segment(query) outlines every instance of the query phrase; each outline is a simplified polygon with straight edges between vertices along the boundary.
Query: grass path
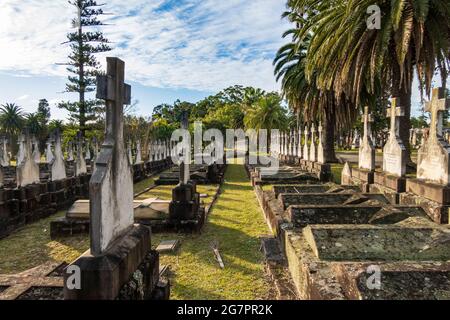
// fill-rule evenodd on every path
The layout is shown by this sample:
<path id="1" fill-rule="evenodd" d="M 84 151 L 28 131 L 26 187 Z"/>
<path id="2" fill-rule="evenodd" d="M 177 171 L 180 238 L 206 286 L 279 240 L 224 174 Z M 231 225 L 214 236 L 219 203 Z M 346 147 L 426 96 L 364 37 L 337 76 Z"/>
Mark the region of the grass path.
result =
<path id="1" fill-rule="evenodd" d="M 270 287 L 266 280 L 262 261 L 263 257 L 259 250 L 260 244 L 258 236 L 269 232 L 265 223 L 251 185 L 246 175 L 243 165 L 229 165 L 225 177 L 226 182 L 222 188 L 222 193 L 215 205 L 202 235 L 189 236 L 157 235 L 153 238 L 155 243 L 162 239 L 173 239 L 177 237 L 182 241 L 182 247 L 176 255 L 166 255 L 161 257 L 161 264 L 171 265 L 174 276 L 172 280 L 172 299 L 251 299 L 263 299 L 268 297 Z M 214 239 L 219 241 L 220 249 L 225 265 L 225 269 L 221 271 L 209 245 Z"/>

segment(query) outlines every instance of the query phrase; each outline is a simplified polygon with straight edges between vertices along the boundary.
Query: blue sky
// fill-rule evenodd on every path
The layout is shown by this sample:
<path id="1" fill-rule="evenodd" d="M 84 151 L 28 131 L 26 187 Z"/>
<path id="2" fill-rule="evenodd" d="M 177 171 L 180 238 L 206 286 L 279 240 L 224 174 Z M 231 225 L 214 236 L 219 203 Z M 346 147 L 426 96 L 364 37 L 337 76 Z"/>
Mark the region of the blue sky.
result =
<path id="1" fill-rule="evenodd" d="M 115 49 L 106 55 L 119 57 L 126 61 L 126 79 L 132 86 L 133 98 L 139 101 L 138 114 L 150 115 L 154 106 L 163 103 L 171 103 L 178 99 L 195 102 L 228 86 L 237 84 L 254 86 L 269 90 L 279 90 L 279 85 L 274 81 L 272 62 L 275 52 L 285 41 L 280 36 L 289 26 L 280 17 L 285 8 L 285 0 L 127 0 L 106 0 L 105 11 L 112 13 L 105 21 L 113 25 L 102 28 L 106 36 L 114 43 Z M 65 112 L 54 107 L 58 101 L 77 98 L 63 93 L 65 84 L 66 70 L 55 63 L 65 62 L 69 47 L 61 45 L 70 26 L 70 22 L 76 11 L 64 0 L 0 0 L 0 103 L 15 102 L 29 112 L 35 111 L 39 98 L 46 98 L 51 102 L 53 118 L 65 119 Z M 419 98 L 417 91 L 413 98 L 417 110 Z M 105 55 L 100 55 L 99 60 L 104 63 Z"/>

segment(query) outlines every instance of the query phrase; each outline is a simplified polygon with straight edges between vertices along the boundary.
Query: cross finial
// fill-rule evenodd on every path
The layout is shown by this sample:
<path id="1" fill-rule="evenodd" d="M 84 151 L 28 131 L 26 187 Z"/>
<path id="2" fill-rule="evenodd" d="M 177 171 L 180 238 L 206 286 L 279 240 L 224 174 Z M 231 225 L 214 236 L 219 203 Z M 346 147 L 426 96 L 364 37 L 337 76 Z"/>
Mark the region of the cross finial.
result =
<path id="1" fill-rule="evenodd" d="M 107 60 L 107 72 L 106 76 L 97 76 L 97 98 L 100 99 L 106 100 L 107 104 L 106 111 L 106 126 L 105 145 L 111 146 L 115 143 L 123 145 L 123 104 L 127 105 L 131 103 L 131 86 L 124 83 L 125 71 L 125 64 L 121 59 L 108 57 Z"/>
<path id="2" fill-rule="evenodd" d="M 446 98 L 445 93 L 445 88 L 435 88 L 432 93 L 432 97 L 431 101 L 427 102 L 425 105 L 425 111 L 431 113 L 430 134 L 429 138 L 433 140 L 437 139 L 437 136 L 442 136 L 443 118 L 443 112 L 450 108 L 450 99 Z"/>
<path id="3" fill-rule="evenodd" d="M 390 130 L 391 134 L 398 135 L 399 131 L 399 119 L 397 118 L 404 116 L 404 109 L 402 106 L 398 106 L 399 102 L 398 98 L 392 98 L 391 106 L 392 107 L 387 109 L 387 115 L 390 119 Z"/>

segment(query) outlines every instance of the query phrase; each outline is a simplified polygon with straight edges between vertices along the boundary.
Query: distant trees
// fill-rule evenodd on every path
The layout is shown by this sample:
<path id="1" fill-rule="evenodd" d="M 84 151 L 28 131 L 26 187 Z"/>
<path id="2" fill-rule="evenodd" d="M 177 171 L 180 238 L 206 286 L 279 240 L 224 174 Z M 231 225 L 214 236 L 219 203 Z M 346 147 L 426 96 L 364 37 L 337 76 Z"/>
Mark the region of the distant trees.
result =
<path id="1" fill-rule="evenodd" d="M 110 51 L 109 41 L 97 27 L 105 25 L 98 18 L 105 14 L 100 5 L 95 0 L 70 0 L 69 3 L 74 6 L 78 13 L 76 18 L 72 20 L 72 26 L 76 30 L 67 34 L 68 41 L 64 44 L 70 44 L 71 53 L 68 57 L 67 70 L 69 72 L 68 81 L 66 85 L 66 92 L 74 93 L 78 93 L 79 97 L 77 102 L 64 101 L 59 104 L 59 108 L 69 111 L 70 116 L 70 120 L 78 123 L 81 131 L 85 133 L 89 122 L 97 120 L 98 114 L 101 113 L 102 105 L 101 101 L 87 97 L 88 93 L 95 91 L 96 81 L 96 77 L 100 73 L 100 64 L 94 54 Z M 95 28 L 95 31 L 85 31 L 90 28 Z"/>

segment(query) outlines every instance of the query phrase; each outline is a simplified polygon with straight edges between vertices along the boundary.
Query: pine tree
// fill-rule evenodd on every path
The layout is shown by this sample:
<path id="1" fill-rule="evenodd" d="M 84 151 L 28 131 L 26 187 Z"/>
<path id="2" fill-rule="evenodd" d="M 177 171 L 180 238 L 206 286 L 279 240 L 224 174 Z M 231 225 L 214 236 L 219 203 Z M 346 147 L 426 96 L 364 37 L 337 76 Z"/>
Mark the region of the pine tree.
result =
<path id="1" fill-rule="evenodd" d="M 105 24 L 97 18 L 105 14 L 100 5 L 94 0 L 69 0 L 69 3 L 77 9 L 78 13 L 76 18 L 72 20 L 72 26 L 76 30 L 67 34 L 68 41 L 64 44 L 70 44 L 71 53 L 68 57 L 67 70 L 70 74 L 66 86 L 66 92 L 79 94 L 79 102 L 71 102 L 65 101 L 60 103 L 57 107 L 68 110 L 72 121 L 78 122 L 83 136 L 86 130 L 88 122 L 95 121 L 102 107 L 101 101 L 94 99 L 90 99 L 85 96 L 89 93 L 95 91 L 96 81 L 96 76 L 101 73 L 100 68 L 100 64 L 94 54 L 111 51 L 108 40 L 98 28 Z M 93 31 L 84 31 L 90 28 L 96 29 Z"/>

